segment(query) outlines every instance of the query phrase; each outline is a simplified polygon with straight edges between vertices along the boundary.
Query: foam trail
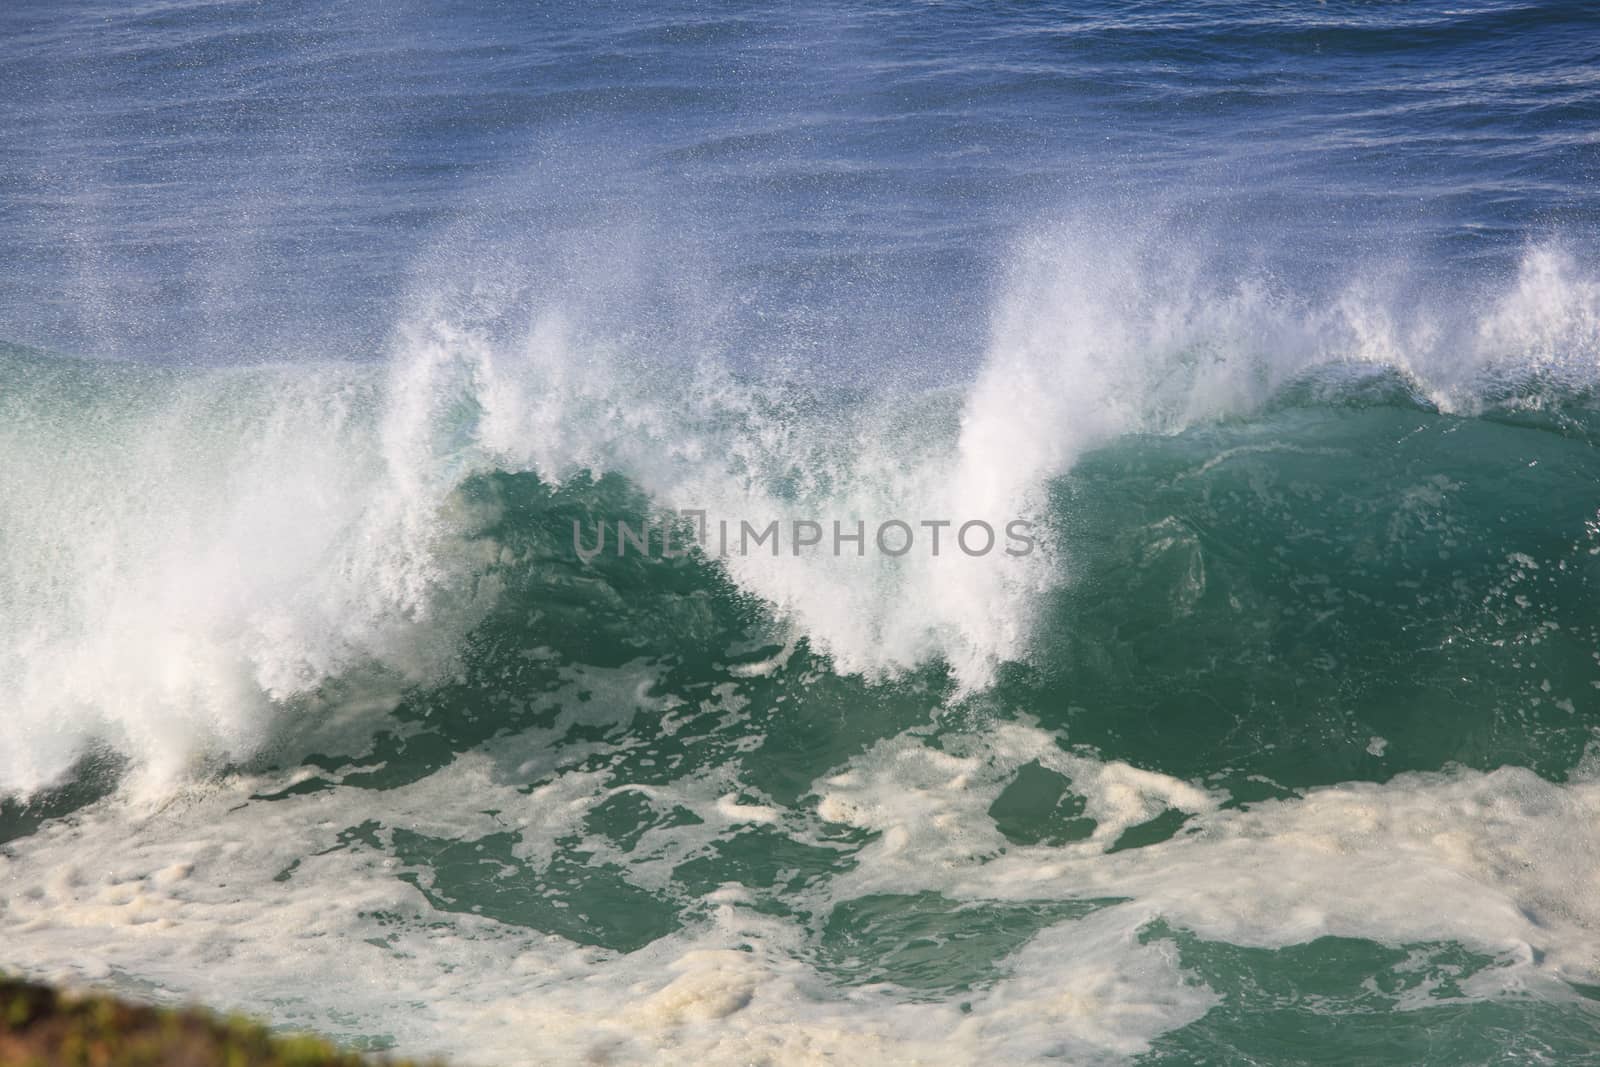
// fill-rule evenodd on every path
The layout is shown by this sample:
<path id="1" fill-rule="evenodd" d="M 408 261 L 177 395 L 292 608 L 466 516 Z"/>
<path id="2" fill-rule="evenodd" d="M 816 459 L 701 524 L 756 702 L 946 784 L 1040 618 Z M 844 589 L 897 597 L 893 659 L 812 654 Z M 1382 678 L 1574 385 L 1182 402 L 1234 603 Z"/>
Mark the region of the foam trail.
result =
<path id="1" fill-rule="evenodd" d="M 452 1051 L 470 1062 L 502 1062 L 532 1042 L 562 1061 L 648 1062 L 691 1055 L 712 1061 L 965 1063 L 981 1053 L 999 1062 L 1125 1062 L 1216 1005 L 1218 996 L 1181 967 L 1166 937 L 1142 938 L 1155 920 L 1236 944 L 1278 948 L 1330 934 L 1402 945 L 1450 939 L 1489 953 L 1494 961 L 1463 980 L 1457 1003 L 1491 996 L 1575 998 L 1557 979 L 1594 980 L 1600 923 L 1587 888 L 1597 876 L 1595 850 L 1570 847 L 1593 835 L 1600 790 L 1590 769 L 1559 785 L 1520 770 L 1406 775 L 1386 784 L 1351 783 L 1241 810 L 1223 808 L 1226 796 L 1159 774 L 1061 751 L 1053 734 L 1014 722 L 928 746 L 907 735 L 885 741 L 813 784 L 821 819 L 874 832 L 851 869 L 802 891 L 793 903 L 818 914 L 873 893 L 935 893 L 976 907 L 1006 901 L 1099 899 L 1098 911 L 1049 925 L 1002 961 L 993 979 L 954 998 L 909 997 L 887 984 L 843 988 L 821 970 L 803 928 L 764 911 L 737 885 L 713 892 L 704 918 L 633 953 L 615 954 L 458 912 L 444 921 L 417 896 L 442 875 L 394 857 L 395 827 L 468 841 L 516 828 L 521 862 L 544 862 L 613 791 L 606 771 L 567 771 L 530 793 L 501 780 L 488 753 L 471 754 L 415 784 L 389 791 L 349 790 L 261 800 L 286 780 L 243 776 L 147 819 L 110 797 L 74 820 L 51 825 L 0 854 L 0 879 L 8 888 L 0 923 L 15 965 L 71 983 L 131 974 L 164 998 L 187 996 L 202 973 L 213 1003 L 273 1007 L 278 1021 L 356 1038 L 391 1035 L 406 1052 Z M 1015 770 L 1035 760 L 1070 775 L 1102 830 L 1076 846 L 1006 847 L 986 810 Z M 732 803 L 715 773 L 654 787 L 656 799 L 695 813 L 699 822 L 655 829 L 630 875 L 645 884 L 760 816 L 755 806 Z M 1118 833 L 1169 807 L 1191 813 L 1189 832 L 1164 843 L 1107 854 Z M 585 837 L 583 849 L 616 860 L 604 837 Z M 816 847 L 826 841 L 790 821 L 785 830 Z M 379 825 L 370 843 L 338 829 Z M 327 885 L 341 886 L 341 908 L 327 908 Z M 327 976 L 304 996 L 306 969 Z"/>
<path id="2" fill-rule="evenodd" d="M 1220 807 L 1226 797 L 1167 776 L 1062 752 L 1049 734 L 1024 724 L 1001 724 L 963 746 L 928 747 L 904 735 L 888 741 L 818 787 L 822 817 L 872 830 L 880 836 L 861 863 L 834 887 L 840 893 L 896 892 L 924 884 L 929 868 L 948 871 L 944 892 L 965 898 L 1026 899 L 1069 885 L 1077 895 L 1126 894 L 1203 937 L 1235 944 L 1279 947 L 1325 936 L 1359 937 L 1394 944 L 1447 939 L 1480 947 L 1518 965 L 1520 977 L 1536 981 L 1539 974 L 1591 983 L 1600 973 L 1600 913 L 1585 888 L 1600 874 L 1595 848 L 1572 848 L 1572 841 L 1592 841 L 1600 784 L 1593 756 L 1566 784 L 1551 783 L 1522 768 L 1407 774 L 1385 783 L 1356 782 L 1310 790 L 1304 796 L 1234 809 Z M 1097 823 L 1095 835 L 1076 845 L 1008 849 L 986 810 L 1015 769 L 1034 760 L 1071 778 Z M 1123 831 L 1166 810 L 1190 813 L 1188 832 L 1159 847 L 1104 854 Z"/>

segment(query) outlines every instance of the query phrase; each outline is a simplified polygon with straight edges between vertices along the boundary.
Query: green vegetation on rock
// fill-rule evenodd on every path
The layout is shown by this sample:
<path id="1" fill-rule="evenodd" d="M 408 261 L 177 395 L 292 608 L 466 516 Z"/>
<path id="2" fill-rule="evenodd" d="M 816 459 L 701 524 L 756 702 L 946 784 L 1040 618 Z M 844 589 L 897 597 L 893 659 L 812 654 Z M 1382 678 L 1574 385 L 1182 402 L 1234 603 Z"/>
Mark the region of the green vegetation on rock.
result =
<path id="1" fill-rule="evenodd" d="M 46 986 L 0 977 L 0 1065 L 7 1067 L 257 1067 L 364 1067 L 375 1062 L 311 1036 L 275 1036 L 257 1022 L 242 1018 L 220 1018 L 196 1008 L 173 1010 L 137 1004 L 102 995 L 76 995 L 59 992 Z"/>

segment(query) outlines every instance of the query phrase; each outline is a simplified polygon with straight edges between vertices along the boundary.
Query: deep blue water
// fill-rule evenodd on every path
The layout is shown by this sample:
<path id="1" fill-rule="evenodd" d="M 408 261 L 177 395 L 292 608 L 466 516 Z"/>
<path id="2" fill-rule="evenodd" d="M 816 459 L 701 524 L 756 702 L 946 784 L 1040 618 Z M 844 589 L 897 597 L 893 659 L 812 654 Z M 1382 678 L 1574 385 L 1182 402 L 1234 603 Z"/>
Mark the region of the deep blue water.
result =
<path id="1" fill-rule="evenodd" d="M 1506 270 L 1525 242 L 1554 234 L 1592 244 L 1600 147 L 1600 10 L 1587 3 L 1287 3 L 866 4 L 536 3 L 9 3 L 1 13 L 0 317 L 11 340 L 82 353 L 237 362 L 284 354 L 372 359 L 422 277 L 453 257 L 503 256 L 497 275 L 531 287 L 590 286 L 593 274 L 630 273 L 650 295 L 617 315 L 710 319 L 695 336 L 752 359 L 970 367 L 982 345 L 985 309 L 1015 234 L 1061 214 L 1173 220 L 1213 257 L 1265 261 L 1299 287 L 1331 284 L 1355 260 L 1403 258 L 1429 276 Z"/>

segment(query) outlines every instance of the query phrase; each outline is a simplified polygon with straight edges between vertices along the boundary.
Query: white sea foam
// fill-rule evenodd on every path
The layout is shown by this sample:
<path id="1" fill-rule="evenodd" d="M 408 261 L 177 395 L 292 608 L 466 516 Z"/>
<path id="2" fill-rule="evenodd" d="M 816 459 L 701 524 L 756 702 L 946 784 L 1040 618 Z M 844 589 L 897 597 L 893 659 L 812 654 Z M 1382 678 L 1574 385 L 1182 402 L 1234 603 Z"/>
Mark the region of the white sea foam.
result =
<path id="1" fill-rule="evenodd" d="M 348 789 L 263 801 L 250 796 L 282 782 L 240 777 L 153 811 L 113 797 L 11 845 L 0 861 L 0 929 L 11 965 L 36 975 L 269 1011 L 278 1022 L 351 1037 L 390 1035 L 404 1052 L 445 1052 L 465 1062 L 512 1062 L 530 1046 L 555 1062 L 956 1062 L 1119 1061 L 1145 1050 L 1156 1035 L 1199 1019 L 1218 999 L 1181 968 L 1169 942 L 1138 936 L 1156 917 L 1208 939 L 1272 948 L 1333 934 L 1397 944 L 1454 940 L 1500 959 L 1466 985 L 1465 996 L 1567 996 L 1556 976 L 1591 981 L 1600 970 L 1599 850 L 1600 780 L 1586 772 L 1561 785 L 1516 769 L 1403 776 L 1385 784 L 1346 784 L 1238 811 L 1196 784 L 1060 751 L 1052 735 L 1017 723 L 933 747 L 910 735 L 886 741 L 814 784 L 823 817 L 877 832 L 852 869 L 802 891 L 795 904 L 818 911 L 867 893 L 935 891 L 960 901 L 1121 898 L 1086 917 L 1050 925 L 1001 963 L 994 982 L 945 998 L 909 997 L 889 985 L 843 986 L 809 962 L 807 927 L 758 907 L 738 885 L 711 894 L 703 919 L 624 956 L 465 913 L 438 913 L 399 875 L 410 868 L 426 889 L 435 872 L 403 866 L 386 844 L 397 829 L 468 841 L 513 829 L 523 836 L 518 855 L 535 868 L 617 787 L 604 772 L 572 772 L 529 794 L 508 785 L 488 752 L 467 755 L 419 783 L 384 792 Z M 1070 776 L 1102 830 L 1076 845 L 1017 847 L 1000 836 L 986 810 L 1019 766 L 1034 759 Z M 716 774 L 660 787 L 662 800 L 691 809 L 704 823 L 653 830 L 628 878 L 650 887 L 677 863 L 767 816 L 729 800 Z M 1119 831 L 1171 806 L 1192 813 L 1187 832 L 1163 843 L 1106 854 Z M 630 862 L 597 837 L 582 843 L 603 862 Z M 372 820 L 377 847 L 338 834 Z M 785 831 L 820 845 L 792 814 Z M 536 752 L 563 724 L 524 739 Z"/>
<path id="2" fill-rule="evenodd" d="M 904 736 L 885 742 L 844 773 L 818 784 L 824 815 L 877 831 L 881 836 L 835 888 L 840 893 L 903 891 L 924 881 L 927 868 L 944 870 L 943 891 L 965 898 L 1026 899 L 1070 888 L 1077 895 L 1125 895 L 1209 939 L 1272 947 L 1332 935 L 1396 942 L 1436 940 L 1460 941 L 1583 982 L 1600 975 L 1600 910 L 1588 889 L 1600 875 L 1600 846 L 1594 820 L 1600 808 L 1600 783 L 1592 763 L 1566 784 L 1552 783 L 1523 768 L 1407 774 L 1385 783 L 1358 782 L 1309 790 L 1301 798 L 1252 804 L 1247 810 L 1218 807 L 1222 797 L 1158 774 L 1061 752 L 1049 736 L 1023 725 L 997 726 L 957 755 Z M 1099 824 L 1094 837 L 1074 846 L 1009 848 L 985 813 L 999 787 L 1028 759 L 1067 775 Z M 1183 833 L 1161 846 L 1102 854 L 1121 831 L 1169 808 L 1193 814 Z"/>

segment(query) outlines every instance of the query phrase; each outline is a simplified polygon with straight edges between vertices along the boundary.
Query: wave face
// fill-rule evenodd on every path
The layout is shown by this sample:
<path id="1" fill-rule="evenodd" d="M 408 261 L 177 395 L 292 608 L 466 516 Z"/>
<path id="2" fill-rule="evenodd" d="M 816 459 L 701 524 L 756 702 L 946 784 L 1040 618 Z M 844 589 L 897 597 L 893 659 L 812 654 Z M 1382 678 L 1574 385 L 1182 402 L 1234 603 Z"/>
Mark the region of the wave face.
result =
<path id="1" fill-rule="evenodd" d="M 202 4 L 0 12 L 0 76 L 29 90 L 1 108 L 0 186 L 19 191 L 0 234 L 0 510 L 0 968 L 162 1000 L 201 999 L 370 1047 L 465 1061 L 786 1063 L 1590 1062 L 1600 1047 L 1600 750 L 1600 262 L 1592 242 L 1592 10 L 1487 2 L 1395 9 L 1216 4 L 1191 10 L 765 9 L 537 10 L 378 14 Z M 773 524 L 779 541 L 722 552 L 718 532 Z M 963 551 L 962 525 L 997 531 L 993 551 Z"/>
<path id="2" fill-rule="evenodd" d="M 1154 463 L 1176 478 L 1184 451 L 1160 461 L 1154 441 L 1193 440 L 1191 462 L 1232 470 L 1276 453 L 1361 476 L 1379 457 L 1339 439 L 1342 426 L 1278 427 L 1279 410 L 1391 408 L 1446 421 L 1451 434 L 1411 492 L 1416 519 L 1396 513 L 1389 482 L 1347 515 L 1310 510 L 1292 517 L 1308 539 L 1287 571 L 1300 583 L 1320 553 L 1355 551 L 1318 530 L 1372 513 L 1399 530 L 1433 530 L 1449 493 L 1484 482 L 1482 503 L 1570 537 L 1584 519 L 1582 450 L 1589 442 L 1600 289 L 1560 252 L 1538 248 L 1474 320 L 1444 328 L 1425 315 L 1435 348 L 1406 345 L 1418 328 L 1363 300 L 1361 283 L 1326 308 L 1266 295 L 1249 282 L 1221 287 L 1155 276 L 1137 251 L 1116 259 L 1075 232 L 1055 245 L 1028 242 L 996 316 L 989 358 L 970 387 L 907 393 L 768 384 L 707 362 L 672 372 L 549 311 L 509 339 L 485 325 L 482 307 L 451 318 L 438 308 L 402 329 L 388 367 L 295 366 L 193 372 L 65 361 L 17 350 L 6 355 L 3 503 L 12 521 L 3 562 L 8 686 L 2 783 L 26 793 L 52 783 L 101 742 L 159 788 L 219 760 L 247 759 L 268 743 L 276 716 L 323 685 L 366 669 L 423 684 L 453 669 L 463 644 L 518 578 L 489 529 L 503 522 L 499 488 L 527 475 L 547 495 L 592 482 L 606 491 L 578 509 L 546 514 L 537 497 L 517 505 L 540 523 L 552 565 L 600 573 L 620 547 L 615 522 L 644 529 L 656 508 L 705 513 L 707 565 L 842 674 L 882 681 L 937 663 L 963 695 L 994 684 L 998 668 L 1124 629 L 1121 622 L 1057 623 L 1057 602 L 1099 587 L 1074 573 L 1122 524 L 1159 530 L 1156 541 L 1201 551 L 1182 508 L 1136 515 L 1116 506 L 1158 491 L 1135 473 Z M 1544 472 L 1475 476 L 1475 426 L 1538 426 L 1576 445 L 1577 482 L 1532 490 Z M 1034 525 L 1040 550 L 1023 558 L 956 552 L 954 526 L 977 519 L 999 532 L 1017 517 Z M 1394 582 L 1424 586 L 1429 604 L 1459 575 L 1445 537 L 1434 569 L 1378 568 L 1369 597 Z M 738 546 L 740 523 L 760 527 L 827 526 L 819 546 Z M 875 532 L 892 519 L 922 531 L 923 544 L 900 556 L 882 551 Z M 1510 531 L 1483 532 L 1484 549 L 1524 558 Z M 1379 456 L 1409 437 L 1402 425 L 1373 425 Z M 1291 526 L 1265 533 L 1257 550 L 1287 556 Z M 1114 599 L 1169 610 L 1167 593 L 1123 591 Z M 923 521 L 950 521 L 945 552 L 933 554 Z M 861 549 L 833 541 L 833 523 L 868 531 Z M 611 552 L 591 556 L 602 526 L 612 530 Z M 1206 591 L 1205 566 L 1195 556 L 1194 597 Z M 1232 428 L 1236 418 L 1266 421 L 1250 436 Z M 1103 466 L 1112 491 L 1082 481 Z M 1483 596 L 1487 571 L 1467 584 Z"/>

